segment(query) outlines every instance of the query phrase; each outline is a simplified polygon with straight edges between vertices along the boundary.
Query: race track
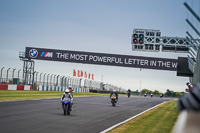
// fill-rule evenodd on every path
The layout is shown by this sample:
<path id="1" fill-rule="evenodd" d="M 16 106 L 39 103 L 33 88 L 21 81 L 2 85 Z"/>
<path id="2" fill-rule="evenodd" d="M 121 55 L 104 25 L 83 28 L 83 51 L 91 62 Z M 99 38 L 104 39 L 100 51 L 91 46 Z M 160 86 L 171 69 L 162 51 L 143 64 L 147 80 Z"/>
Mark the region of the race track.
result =
<path id="1" fill-rule="evenodd" d="M 60 133 L 64 132 L 71 133 L 98 133 L 110 127 L 131 117 L 144 111 L 145 110 L 165 101 L 172 100 L 168 98 L 150 97 L 133 97 L 133 96 L 129 98 L 125 97 L 120 97 L 116 107 L 111 106 L 111 103 L 109 97 L 74 97 L 74 109 L 68 117 L 68 115 L 64 116 L 61 106 L 60 98 L 52 99 L 30 100 L 23 101 L 0 102 L 0 129 L 2 133 L 55 133 Z"/>

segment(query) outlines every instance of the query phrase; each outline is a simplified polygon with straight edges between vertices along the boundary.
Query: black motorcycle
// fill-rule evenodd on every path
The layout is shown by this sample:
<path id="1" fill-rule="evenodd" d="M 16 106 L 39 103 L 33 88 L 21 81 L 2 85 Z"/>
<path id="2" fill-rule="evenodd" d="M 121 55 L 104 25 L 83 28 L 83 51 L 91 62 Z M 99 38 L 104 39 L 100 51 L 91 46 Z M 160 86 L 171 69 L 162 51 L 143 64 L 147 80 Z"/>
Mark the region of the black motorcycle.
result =
<path id="1" fill-rule="evenodd" d="M 111 96 L 111 100 L 112 106 L 116 106 L 117 100 L 116 96 Z"/>

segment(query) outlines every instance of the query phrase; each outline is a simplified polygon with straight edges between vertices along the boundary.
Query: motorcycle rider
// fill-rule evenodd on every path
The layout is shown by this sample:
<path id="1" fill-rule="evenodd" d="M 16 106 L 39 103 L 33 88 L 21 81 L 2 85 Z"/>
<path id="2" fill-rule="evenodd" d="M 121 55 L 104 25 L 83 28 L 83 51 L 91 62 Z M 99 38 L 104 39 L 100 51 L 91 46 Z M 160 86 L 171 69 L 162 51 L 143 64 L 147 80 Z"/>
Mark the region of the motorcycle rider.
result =
<path id="1" fill-rule="evenodd" d="M 70 85 L 68 88 L 70 93 L 71 93 L 73 99 L 73 89 Z M 73 106 L 73 102 L 71 102 L 71 107 Z M 70 109 L 74 110 L 73 109 L 73 108 Z"/>
<path id="2" fill-rule="evenodd" d="M 73 98 L 73 89 L 70 85 L 68 88 L 70 93 L 71 93 L 71 94 Z"/>
<path id="3" fill-rule="evenodd" d="M 70 98 L 71 104 L 71 110 L 73 110 L 72 106 L 73 108 L 73 99 L 72 92 L 71 94 L 69 89 L 66 89 L 61 98 L 61 102 L 65 97 Z M 62 103 L 62 108 L 64 105 L 64 103 Z"/>
<path id="4" fill-rule="evenodd" d="M 118 93 L 114 90 L 113 90 L 110 95 L 110 99 L 112 96 L 115 96 L 118 102 Z"/>
<path id="5" fill-rule="evenodd" d="M 129 88 L 127 92 L 129 98 L 131 91 Z"/>

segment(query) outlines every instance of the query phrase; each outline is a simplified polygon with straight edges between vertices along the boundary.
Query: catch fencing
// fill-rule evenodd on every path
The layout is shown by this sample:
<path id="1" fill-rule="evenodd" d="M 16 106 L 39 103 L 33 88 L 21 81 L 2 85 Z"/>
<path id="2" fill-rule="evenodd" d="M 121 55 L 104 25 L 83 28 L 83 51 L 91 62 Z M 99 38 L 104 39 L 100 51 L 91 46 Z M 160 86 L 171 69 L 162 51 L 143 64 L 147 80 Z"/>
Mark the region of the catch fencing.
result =
<path id="1" fill-rule="evenodd" d="M 122 93 L 126 93 L 126 90 L 120 87 L 110 84 L 92 80 L 81 78 L 66 76 L 48 73 L 38 72 L 36 72 L 35 70 L 34 75 L 31 76 L 35 78 L 34 79 L 33 86 L 32 83 L 32 77 L 26 84 L 25 79 L 25 78 L 23 70 L 19 69 L 19 70 L 11 68 L 6 68 L 2 67 L 1 69 L 0 78 L 0 84 L 7 84 L 22 85 L 32 85 L 33 89 L 36 90 L 57 90 L 59 89 L 54 89 L 55 87 L 58 88 L 65 88 L 70 86 L 79 92 L 81 92 L 79 88 L 85 88 L 82 90 L 87 90 L 91 92 L 109 92 L 113 90 L 115 90 Z"/>

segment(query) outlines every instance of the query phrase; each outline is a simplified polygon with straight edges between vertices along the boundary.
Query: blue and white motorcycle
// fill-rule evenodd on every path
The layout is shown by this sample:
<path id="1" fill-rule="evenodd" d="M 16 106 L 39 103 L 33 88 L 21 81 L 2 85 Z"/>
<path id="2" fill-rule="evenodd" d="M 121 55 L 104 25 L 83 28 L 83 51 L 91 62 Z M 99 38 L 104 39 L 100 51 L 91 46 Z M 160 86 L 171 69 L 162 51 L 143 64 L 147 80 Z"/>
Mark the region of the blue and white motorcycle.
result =
<path id="1" fill-rule="evenodd" d="M 69 98 L 64 98 L 62 101 L 62 105 L 64 113 L 65 116 L 66 114 L 67 112 L 67 115 L 70 115 L 71 109 L 71 99 Z"/>

